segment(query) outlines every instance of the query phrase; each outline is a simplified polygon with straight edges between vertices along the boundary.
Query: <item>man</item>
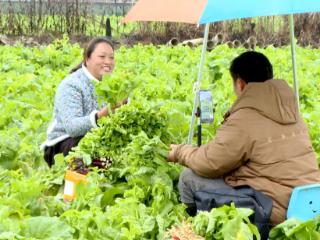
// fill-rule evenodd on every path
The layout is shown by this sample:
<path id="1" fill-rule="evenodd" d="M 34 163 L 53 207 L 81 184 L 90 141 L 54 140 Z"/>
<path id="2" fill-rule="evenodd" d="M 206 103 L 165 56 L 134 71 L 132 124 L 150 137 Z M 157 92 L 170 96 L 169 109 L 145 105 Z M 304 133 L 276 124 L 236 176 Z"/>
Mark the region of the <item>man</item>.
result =
<path id="1" fill-rule="evenodd" d="M 232 190 L 236 187 L 246 185 L 272 198 L 272 211 L 270 219 L 271 224 L 275 225 L 285 220 L 286 212 L 291 192 L 294 187 L 311 183 L 320 182 L 320 177 L 315 153 L 312 147 L 307 128 L 299 113 L 296 100 L 292 90 L 284 80 L 273 80 L 273 69 L 268 59 L 261 53 L 250 51 L 242 54 L 233 60 L 230 68 L 234 89 L 237 99 L 225 116 L 225 121 L 217 133 L 215 139 L 205 145 L 198 147 L 183 144 L 177 145 L 171 145 L 171 150 L 169 154 L 169 161 L 177 162 L 188 167 L 180 176 L 179 187 L 182 202 L 191 208 L 195 207 L 194 193 L 199 190 L 228 189 Z"/>

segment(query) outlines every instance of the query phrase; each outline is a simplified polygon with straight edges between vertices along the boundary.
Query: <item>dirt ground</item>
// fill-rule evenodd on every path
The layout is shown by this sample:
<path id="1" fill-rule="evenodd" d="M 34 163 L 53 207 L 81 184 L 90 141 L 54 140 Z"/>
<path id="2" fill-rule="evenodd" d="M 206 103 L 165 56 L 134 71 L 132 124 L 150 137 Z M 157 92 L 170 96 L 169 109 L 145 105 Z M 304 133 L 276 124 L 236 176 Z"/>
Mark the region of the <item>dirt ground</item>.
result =
<path id="1" fill-rule="evenodd" d="M 170 27 L 164 32 L 151 32 L 147 29 L 128 36 L 124 35 L 119 39 L 114 39 L 114 41 L 116 48 L 121 45 L 131 46 L 137 43 L 148 44 L 166 44 L 171 38 L 177 38 L 181 42 L 187 39 L 203 38 L 203 28 L 191 27 L 187 28 L 183 27 Z M 280 31 L 276 34 L 265 33 L 263 34 L 257 34 L 253 29 L 243 29 L 243 31 L 235 33 L 231 31 L 221 32 L 218 28 L 209 33 L 213 36 L 220 34 L 224 37 L 222 43 L 226 43 L 228 44 L 235 41 L 239 41 L 243 45 L 252 37 L 256 39 L 256 45 L 262 47 L 270 45 L 277 47 L 289 44 L 289 32 L 287 28 L 285 31 Z M 10 36 L 0 35 L 0 45 L 13 45 L 20 43 L 28 47 L 31 47 L 43 45 L 47 45 L 53 42 L 54 40 L 63 38 L 63 34 L 55 34 L 50 33 L 36 36 Z M 311 31 L 297 31 L 295 36 L 300 46 L 310 46 L 316 48 L 320 48 L 320 32 Z M 69 38 L 71 43 L 78 43 L 82 48 L 93 38 L 92 36 L 76 35 L 71 35 Z"/>

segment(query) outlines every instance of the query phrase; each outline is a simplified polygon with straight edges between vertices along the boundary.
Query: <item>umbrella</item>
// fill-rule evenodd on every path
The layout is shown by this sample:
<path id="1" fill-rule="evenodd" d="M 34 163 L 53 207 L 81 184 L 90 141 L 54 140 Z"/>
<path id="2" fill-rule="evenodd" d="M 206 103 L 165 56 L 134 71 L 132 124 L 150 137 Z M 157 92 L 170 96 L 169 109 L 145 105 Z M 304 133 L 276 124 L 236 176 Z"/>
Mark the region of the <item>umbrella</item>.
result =
<path id="1" fill-rule="evenodd" d="M 251 17 L 279 15 L 290 14 L 290 30 L 291 48 L 293 68 L 294 86 L 296 97 L 299 105 L 299 98 L 298 83 L 296 69 L 295 50 L 294 35 L 293 14 L 320 11 L 320 0 L 139 0 L 125 17 L 123 22 L 138 21 L 158 21 L 179 22 L 199 24 L 206 24 L 205 29 L 200 63 L 197 80 L 195 84 L 196 93 L 195 95 L 192 115 L 188 139 L 188 143 L 191 143 L 193 132 L 193 127 L 195 120 L 195 114 L 199 100 L 199 93 L 205 56 L 207 42 L 209 30 L 209 23 L 226 20 Z"/>

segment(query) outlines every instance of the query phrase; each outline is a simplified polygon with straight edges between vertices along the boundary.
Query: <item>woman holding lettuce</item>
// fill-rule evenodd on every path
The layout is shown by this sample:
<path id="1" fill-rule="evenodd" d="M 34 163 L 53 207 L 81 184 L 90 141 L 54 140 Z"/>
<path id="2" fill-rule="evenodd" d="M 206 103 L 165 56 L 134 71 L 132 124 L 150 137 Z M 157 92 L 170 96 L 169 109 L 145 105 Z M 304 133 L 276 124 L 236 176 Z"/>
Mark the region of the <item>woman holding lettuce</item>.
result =
<path id="1" fill-rule="evenodd" d="M 94 87 L 94 82 L 100 82 L 105 74 L 111 74 L 114 68 L 115 63 L 114 56 L 114 47 L 111 41 L 104 37 L 99 37 L 91 40 L 84 52 L 83 57 L 83 61 L 75 68 L 71 72 L 59 85 L 55 97 L 53 117 L 52 121 L 47 130 L 47 139 L 42 145 L 44 152 L 44 157 L 50 168 L 54 163 L 54 155 L 62 152 L 65 157 L 68 154 L 72 147 L 76 146 L 82 137 L 92 128 L 97 127 L 97 119 L 110 115 L 107 107 L 98 108 L 97 98 Z M 115 106 L 119 107 L 127 103 L 126 98 Z"/>

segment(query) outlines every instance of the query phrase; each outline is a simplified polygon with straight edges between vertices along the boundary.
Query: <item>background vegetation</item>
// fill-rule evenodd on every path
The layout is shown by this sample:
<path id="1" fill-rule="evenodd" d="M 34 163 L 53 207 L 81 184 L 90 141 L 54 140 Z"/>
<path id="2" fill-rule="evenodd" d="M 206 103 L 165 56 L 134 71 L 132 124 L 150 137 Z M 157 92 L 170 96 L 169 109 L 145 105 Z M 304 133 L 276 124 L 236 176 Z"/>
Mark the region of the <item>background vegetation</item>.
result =
<path id="1" fill-rule="evenodd" d="M 177 23 L 132 23 L 125 25 L 121 23 L 121 18 L 128 10 L 132 5 L 131 1 L 114 1 L 107 3 L 88 1 L 72 0 L 70 1 L 58 0 L 53 1 L 35 0 L 26 1 L 22 0 L 8 0 L 6 1 L 0 1 L 0 34 L 16 38 L 27 37 L 34 37 L 29 43 L 36 42 L 44 43 L 52 42 L 56 37 L 60 37 L 64 34 L 68 34 L 69 38 L 79 41 L 86 41 L 91 36 L 106 35 L 106 26 L 107 18 L 110 18 L 113 38 L 120 39 L 127 43 L 142 42 L 162 44 L 175 37 L 181 41 L 187 39 L 197 38 L 203 36 L 203 27 L 199 27 L 192 25 Z M 286 16 L 274 16 L 221 22 L 213 24 L 211 28 L 211 34 L 223 33 L 224 42 L 238 40 L 244 42 L 251 36 L 255 36 L 260 47 L 272 44 L 275 46 L 286 45 L 289 41 L 289 35 L 288 20 Z M 295 33 L 299 44 L 305 46 L 310 45 L 314 47 L 319 46 L 320 32 L 320 16 L 317 12 L 310 14 L 299 14 L 295 15 Z"/>

